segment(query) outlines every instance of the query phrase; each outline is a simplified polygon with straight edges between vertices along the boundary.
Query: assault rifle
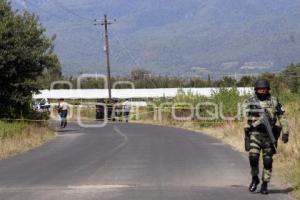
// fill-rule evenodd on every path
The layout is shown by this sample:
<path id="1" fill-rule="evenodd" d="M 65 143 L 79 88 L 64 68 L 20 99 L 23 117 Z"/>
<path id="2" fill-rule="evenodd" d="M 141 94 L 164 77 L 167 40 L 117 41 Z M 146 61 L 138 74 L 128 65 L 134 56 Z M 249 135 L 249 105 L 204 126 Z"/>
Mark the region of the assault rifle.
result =
<path id="1" fill-rule="evenodd" d="M 256 104 L 256 111 L 259 115 L 258 119 L 253 124 L 252 122 L 252 127 L 254 127 L 254 128 L 260 125 L 263 125 L 265 128 L 270 140 L 273 147 L 274 153 L 278 152 L 277 151 L 277 142 L 274 135 L 271 124 L 270 123 L 269 119 L 269 115 L 268 111 L 263 108 L 258 104 Z"/>

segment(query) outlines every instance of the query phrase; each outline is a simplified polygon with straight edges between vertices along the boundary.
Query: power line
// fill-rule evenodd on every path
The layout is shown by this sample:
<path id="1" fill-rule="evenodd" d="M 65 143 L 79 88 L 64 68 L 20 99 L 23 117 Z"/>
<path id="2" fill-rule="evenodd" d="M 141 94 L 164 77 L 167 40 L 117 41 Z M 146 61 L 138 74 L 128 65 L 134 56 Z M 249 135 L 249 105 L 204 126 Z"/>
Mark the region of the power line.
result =
<path id="1" fill-rule="evenodd" d="M 126 51 L 127 55 L 131 58 L 134 63 L 134 64 L 136 67 L 140 67 L 141 66 L 140 64 L 130 51 L 128 47 L 123 43 L 125 42 L 122 42 L 122 41 L 117 35 L 114 31 L 111 31 L 113 35 L 116 39 L 118 43 L 122 46 L 122 49 Z"/>
<path id="2" fill-rule="evenodd" d="M 49 11 L 39 7 L 38 9 L 36 6 L 37 5 L 27 0 L 23 0 L 26 1 L 26 8 L 25 8 L 27 12 L 29 12 L 29 8 L 28 5 L 29 5 L 39 10 L 40 11 L 41 11 L 50 15 L 51 16 L 53 16 L 59 19 L 62 19 L 61 16 L 59 16 L 50 12 Z"/>
<path id="3" fill-rule="evenodd" d="M 45 28 L 49 29 L 53 29 L 57 31 L 66 30 L 81 28 L 90 27 L 90 28 L 94 28 L 94 26 L 86 24 L 87 23 L 79 23 L 75 24 L 71 24 L 70 26 L 68 25 L 69 26 L 64 26 L 64 24 L 60 25 L 54 25 L 48 26 Z"/>
<path id="4" fill-rule="evenodd" d="M 69 21 L 78 23 L 78 21 L 72 20 L 66 20 L 66 17 L 65 19 L 61 18 L 66 15 L 60 16 L 52 12 L 49 12 L 49 10 L 43 9 L 43 8 L 39 6 L 37 8 L 37 5 L 29 0 L 22 0 L 23 1 L 24 9 L 28 12 L 32 12 L 30 11 L 30 7 L 31 7 L 39 11 L 34 13 L 40 14 L 40 12 L 47 14 L 51 17 L 54 17 L 60 20 Z M 51 0 L 50 2 L 54 4 L 57 8 L 58 7 L 71 14 L 74 16 L 78 17 L 87 21 L 87 20 L 91 22 L 92 22 L 92 19 L 86 18 L 82 16 L 79 15 L 73 11 L 69 9 L 65 6 L 55 0 Z M 15 0 L 13 1 L 18 1 L 16 0 Z M 28 6 L 29 5 L 31 6 Z"/>
<path id="5" fill-rule="evenodd" d="M 92 19 L 82 16 L 78 14 L 64 5 L 60 2 L 59 2 L 56 0 L 51 0 L 52 3 L 66 12 L 72 15 L 84 20 L 89 21 L 90 21 L 91 23 Z"/>

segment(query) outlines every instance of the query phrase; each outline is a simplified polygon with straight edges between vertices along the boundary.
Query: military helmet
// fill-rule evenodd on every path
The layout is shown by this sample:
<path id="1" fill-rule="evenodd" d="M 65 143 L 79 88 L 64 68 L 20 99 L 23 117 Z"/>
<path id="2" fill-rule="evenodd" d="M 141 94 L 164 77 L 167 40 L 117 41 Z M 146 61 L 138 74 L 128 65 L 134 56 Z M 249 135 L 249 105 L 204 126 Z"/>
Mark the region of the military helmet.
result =
<path id="1" fill-rule="evenodd" d="M 258 79 L 255 83 L 255 89 L 262 88 L 266 88 L 270 89 L 270 84 L 268 80 L 264 79 Z"/>

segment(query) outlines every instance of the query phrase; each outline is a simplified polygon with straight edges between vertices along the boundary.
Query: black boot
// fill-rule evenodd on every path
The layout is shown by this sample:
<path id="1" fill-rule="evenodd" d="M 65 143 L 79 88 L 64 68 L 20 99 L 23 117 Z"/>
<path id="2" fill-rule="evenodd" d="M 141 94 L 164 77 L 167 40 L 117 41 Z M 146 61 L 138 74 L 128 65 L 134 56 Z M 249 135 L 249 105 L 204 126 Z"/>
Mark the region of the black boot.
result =
<path id="1" fill-rule="evenodd" d="M 257 188 L 257 186 L 260 182 L 259 178 L 257 176 L 253 176 L 255 177 L 252 177 L 252 181 L 249 187 L 249 191 L 251 192 L 255 192 Z"/>
<path id="2" fill-rule="evenodd" d="M 261 194 L 267 195 L 268 193 L 268 182 L 263 182 L 261 186 L 261 192 L 260 190 Z"/>

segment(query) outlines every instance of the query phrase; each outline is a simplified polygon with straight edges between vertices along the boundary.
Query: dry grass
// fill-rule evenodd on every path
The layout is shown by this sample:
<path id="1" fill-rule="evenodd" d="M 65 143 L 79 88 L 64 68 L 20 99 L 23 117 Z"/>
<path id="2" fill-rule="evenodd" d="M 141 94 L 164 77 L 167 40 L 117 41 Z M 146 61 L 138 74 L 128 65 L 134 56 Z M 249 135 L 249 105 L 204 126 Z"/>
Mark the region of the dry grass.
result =
<path id="1" fill-rule="evenodd" d="M 40 145 L 53 138 L 55 135 L 53 131 L 49 129 L 47 124 L 43 124 L 34 122 L 33 123 L 17 122 L 10 122 L 12 123 L 4 122 L 0 122 L 0 159 L 4 159 L 17 154 L 25 152 Z"/>
<path id="2" fill-rule="evenodd" d="M 226 143 L 231 145 L 236 150 L 241 152 L 244 151 L 244 123 L 240 122 L 229 122 L 222 124 L 219 126 L 212 127 L 208 128 L 202 128 L 200 129 L 201 131 L 202 132 L 217 138 L 220 139 Z"/>

